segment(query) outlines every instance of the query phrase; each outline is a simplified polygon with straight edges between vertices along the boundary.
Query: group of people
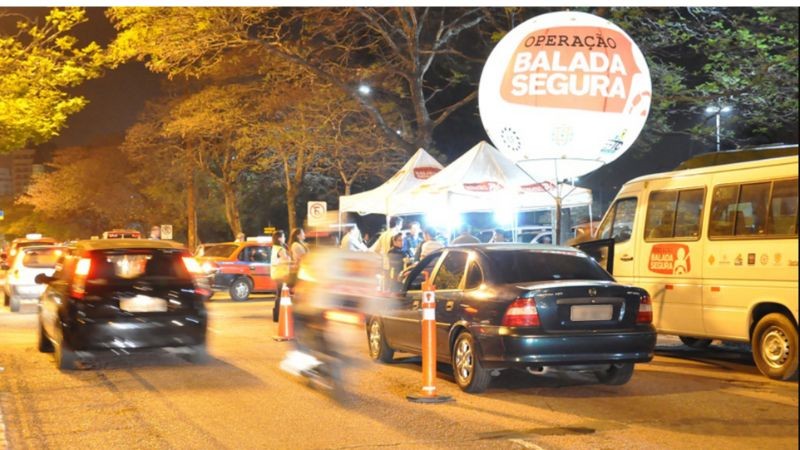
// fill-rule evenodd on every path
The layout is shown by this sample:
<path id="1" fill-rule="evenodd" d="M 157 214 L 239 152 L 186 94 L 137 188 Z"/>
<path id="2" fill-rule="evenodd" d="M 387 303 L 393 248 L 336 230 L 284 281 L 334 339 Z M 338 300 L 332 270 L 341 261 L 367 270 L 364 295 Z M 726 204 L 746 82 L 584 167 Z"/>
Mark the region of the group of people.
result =
<path id="1" fill-rule="evenodd" d="M 308 247 L 305 241 L 305 231 L 301 228 L 295 228 L 292 232 L 287 245 L 286 234 L 281 230 L 275 231 L 272 236 L 272 246 L 270 262 L 271 266 L 271 276 L 276 284 L 276 293 L 273 311 L 273 321 L 277 322 L 279 317 L 281 290 L 284 284 L 288 286 L 293 286 L 296 281 L 298 268 L 302 259 L 308 252 Z"/>

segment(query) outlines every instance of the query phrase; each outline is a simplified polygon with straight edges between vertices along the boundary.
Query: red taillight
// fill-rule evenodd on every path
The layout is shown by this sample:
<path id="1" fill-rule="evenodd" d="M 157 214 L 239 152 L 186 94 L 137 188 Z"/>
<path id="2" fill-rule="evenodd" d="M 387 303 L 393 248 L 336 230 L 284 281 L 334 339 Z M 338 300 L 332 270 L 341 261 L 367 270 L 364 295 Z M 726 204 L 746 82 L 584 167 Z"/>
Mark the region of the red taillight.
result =
<path id="1" fill-rule="evenodd" d="M 78 299 L 84 299 L 86 292 L 85 288 L 86 280 L 91 269 L 91 258 L 81 258 L 78 262 L 76 266 L 74 277 L 71 289 L 71 297 Z"/>
<path id="2" fill-rule="evenodd" d="M 652 323 L 652 304 L 649 295 L 645 294 L 640 298 L 640 303 L 636 321 L 636 323 L 643 324 L 647 324 Z"/>
<path id="3" fill-rule="evenodd" d="M 510 327 L 529 327 L 540 326 L 540 322 L 534 298 L 518 298 L 510 304 L 503 318 L 502 325 Z"/>

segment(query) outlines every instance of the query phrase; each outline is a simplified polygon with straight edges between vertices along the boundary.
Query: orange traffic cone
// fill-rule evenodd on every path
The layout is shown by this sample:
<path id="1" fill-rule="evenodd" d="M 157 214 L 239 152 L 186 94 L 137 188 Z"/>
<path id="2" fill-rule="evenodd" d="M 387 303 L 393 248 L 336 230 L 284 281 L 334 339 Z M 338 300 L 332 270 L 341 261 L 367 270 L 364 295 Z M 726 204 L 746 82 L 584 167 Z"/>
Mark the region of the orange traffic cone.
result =
<path id="1" fill-rule="evenodd" d="M 435 288 L 431 283 L 427 281 L 423 284 L 422 313 L 422 365 L 423 385 L 419 394 L 407 395 L 409 401 L 420 403 L 440 403 L 452 401 L 452 397 L 437 394 L 435 383 L 437 358 L 436 351 L 436 330 L 435 309 L 436 305 L 435 300 Z"/>
<path id="2" fill-rule="evenodd" d="M 294 340 L 294 332 L 292 308 L 292 304 L 289 289 L 284 282 L 281 292 L 278 327 L 278 335 L 274 337 L 274 340 L 279 341 Z"/>

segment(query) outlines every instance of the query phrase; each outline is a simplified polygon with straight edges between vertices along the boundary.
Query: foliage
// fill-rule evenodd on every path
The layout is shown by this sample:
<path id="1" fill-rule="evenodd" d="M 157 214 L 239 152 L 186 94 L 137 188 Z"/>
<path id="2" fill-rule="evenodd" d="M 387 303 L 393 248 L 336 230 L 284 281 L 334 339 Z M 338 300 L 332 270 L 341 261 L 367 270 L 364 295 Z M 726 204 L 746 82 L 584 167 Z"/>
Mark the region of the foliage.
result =
<path id="1" fill-rule="evenodd" d="M 86 21 L 84 10 L 78 8 L 52 9 L 41 25 L 16 14 L 0 11 L 0 25 L 17 19 L 15 35 L 0 33 L 0 153 L 12 151 L 30 144 L 42 143 L 58 135 L 60 129 L 64 127 L 69 116 L 82 109 L 88 103 L 84 97 L 71 93 L 69 89 L 88 79 L 100 76 L 105 63 L 105 57 L 99 45 L 94 42 L 82 47 L 71 33 L 76 26 Z"/>

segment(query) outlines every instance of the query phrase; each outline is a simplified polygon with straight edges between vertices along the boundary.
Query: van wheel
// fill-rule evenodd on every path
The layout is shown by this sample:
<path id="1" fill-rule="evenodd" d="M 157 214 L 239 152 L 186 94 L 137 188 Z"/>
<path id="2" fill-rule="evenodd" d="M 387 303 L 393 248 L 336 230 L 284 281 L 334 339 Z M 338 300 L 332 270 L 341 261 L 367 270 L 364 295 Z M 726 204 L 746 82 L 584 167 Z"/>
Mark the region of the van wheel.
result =
<path id="1" fill-rule="evenodd" d="M 479 359 L 476 351 L 474 338 L 469 332 L 464 331 L 456 337 L 452 352 L 452 365 L 455 379 L 460 388 L 464 391 L 470 393 L 480 393 L 486 390 L 491 381 L 491 375 L 490 371 L 484 368 Z"/>
<path id="2" fill-rule="evenodd" d="M 53 344 L 46 335 L 42 324 L 39 322 L 38 342 L 37 343 L 38 350 L 43 353 L 51 353 L 55 350 Z"/>
<path id="3" fill-rule="evenodd" d="M 698 349 L 703 349 L 709 347 L 712 341 L 711 339 L 702 339 L 685 336 L 679 336 L 679 338 L 683 344 L 691 348 Z"/>
<path id="4" fill-rule="evenodd" d="M 244 277 L 239 277 L 232 283 L 229 289 L 229 293 L 232 300 L 237 301 L 243 301 L 247 300 L 251 292 L 252 288 L 250 281 Z"/>
<path id="5" fill-rule="evenodd" d="M 798 368 L 798 334 L 796 325 L 784 315 L 779 313 L 772 313 L 763 317 L 757 324 L 753 333 L 751 343 L 754 361 L 761 372 L 770 378 L 778 380 L 789 380 L 795 376 Z"/>
<path id="6" fill-rule="evenodd" d="M 630 380 L 633 374 L 635 365 L 634 363 L 617 363 L 611 365 L 610 368 L 604 371 L 596 371 L 595 374 L 598 379 L 602 384 L 611 385 L 624 385 Z"/>

